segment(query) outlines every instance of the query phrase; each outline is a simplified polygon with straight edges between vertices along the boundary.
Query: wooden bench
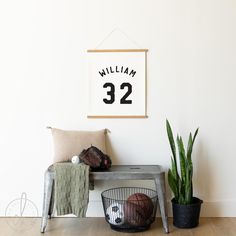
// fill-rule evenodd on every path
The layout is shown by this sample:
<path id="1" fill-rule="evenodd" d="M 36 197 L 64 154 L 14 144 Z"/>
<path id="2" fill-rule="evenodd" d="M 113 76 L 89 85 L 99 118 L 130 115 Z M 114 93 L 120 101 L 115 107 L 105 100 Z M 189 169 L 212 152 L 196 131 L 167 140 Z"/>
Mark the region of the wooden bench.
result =
<path id="1" fill-rule="evenodd" d="M 150 180 L 154 180 L 155 182 L 156 190 L 158 195 L 158 199 L 163 226 L 165 233 L 169 233 L 168 221 L 167 208 L 166 196 L 165 185 L 165 173 L 159 165 L 113 165 L 110 169 L 106 171 L 102 171 L 90 172 L 90 180 Z M 48 217 L 50 220 L 52 213 L 53 208 L 52 197 L 52 191 L 54 182 L 55 174 L 53 168 L 49 167 L 45 172 L 44 183 L 44 194 L 42 215 L 41 226 L 41 233 L 44 233 L 47 225 Z"/>

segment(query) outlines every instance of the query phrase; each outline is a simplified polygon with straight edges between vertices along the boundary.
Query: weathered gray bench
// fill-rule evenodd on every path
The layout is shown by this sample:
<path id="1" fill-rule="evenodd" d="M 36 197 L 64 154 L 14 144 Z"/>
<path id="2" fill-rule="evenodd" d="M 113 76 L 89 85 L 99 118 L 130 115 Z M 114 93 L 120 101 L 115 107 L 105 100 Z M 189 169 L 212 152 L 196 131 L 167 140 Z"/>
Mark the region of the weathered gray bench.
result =
<path id="1" fill-rule="evenodd" d="M 106 171 L 102 171 L 90 172 L 90 180 L 150 180 L 154 180 L 155 182 L 156 189 L 158 196 L 158 200 L 160 208 L 161 217 L 162 217 L 163 226 L 165 233 L 169 232 L 168 222 L 167 207 L 166 199 L 165 182 L 165 173 L 159 165 L 113 165 L 110 169 Z M 54 172 L 53 168 L 49 167 L 45 173 L 44 186 L 44 192 L 43 207 L 41 225 L 41 233 L 44 233 L 47 225 L 47 220 L 51 218 L 53 207 L 52 197 L 52 193 L 54 181 Z"/>

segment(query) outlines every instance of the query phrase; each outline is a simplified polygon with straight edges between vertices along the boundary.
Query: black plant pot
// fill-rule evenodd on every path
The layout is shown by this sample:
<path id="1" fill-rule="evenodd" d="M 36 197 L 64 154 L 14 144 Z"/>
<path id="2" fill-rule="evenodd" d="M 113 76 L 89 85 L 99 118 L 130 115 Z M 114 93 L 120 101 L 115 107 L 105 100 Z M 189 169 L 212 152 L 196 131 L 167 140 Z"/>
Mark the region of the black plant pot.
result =
<path id="1" fill-rule="evenodd" d="M 199 220 L 201 205 L 203 202 L 202 200 L 195 197 L 193 197 L 193 199 L 192 203 L 187 205 L 179 204 L 178 204 L 174 198 L 170 201 L 172 201 L 173 217 L 173 225 L 179 228 L 193 228 L 199 225 Z"/>

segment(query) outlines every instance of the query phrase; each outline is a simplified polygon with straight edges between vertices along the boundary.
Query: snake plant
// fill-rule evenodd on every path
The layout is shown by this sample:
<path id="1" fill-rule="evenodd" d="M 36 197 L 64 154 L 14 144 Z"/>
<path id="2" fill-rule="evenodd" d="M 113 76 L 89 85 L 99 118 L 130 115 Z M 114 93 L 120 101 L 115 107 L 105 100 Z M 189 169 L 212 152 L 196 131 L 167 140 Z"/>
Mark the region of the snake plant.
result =
<path id="1" fill-rule="evenodd" d="M 174 195 L 175 201 L 180 204 L 191 204 L 193 196 L 193 189 L 192 182 L 193 170 L 192 157 L 191 159 L 192 154 L 193 146 L 195 139 L 198 133 L 198 129 L 197 128 L 193 136 L 190 131 L 187 148 L 186 152 L 185 149 L 182 138 L 181 136 L 177 135 L 176 142 L 174 141 L 173 134 L 170 124 L 166 119 L 166 126 L 168 138 L 172 153 L 171 160 L 171 167 L 168 172 L 168 182 L 171 189 Z M 177 152 L 178 150 L 179 168 L 177 162 Z M 176 145 L 177 144 L 178 149 L 176 152 Z"/>

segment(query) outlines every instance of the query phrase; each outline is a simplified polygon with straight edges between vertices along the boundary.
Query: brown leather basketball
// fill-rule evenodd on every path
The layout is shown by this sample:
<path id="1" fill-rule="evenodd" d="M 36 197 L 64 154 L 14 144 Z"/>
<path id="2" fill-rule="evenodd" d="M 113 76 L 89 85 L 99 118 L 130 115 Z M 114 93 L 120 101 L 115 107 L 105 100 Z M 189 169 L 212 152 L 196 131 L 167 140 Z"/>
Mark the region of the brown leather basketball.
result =
<path id="1" fill-rule="evenodd" d="M 129 223 L 130 225 L 137 226 L 144 226 L 146 222 L 146 215 L 144 209 L 138 205 L 134 204 L 130 202 L 126 201 L 124 205 L 124 210 L 125 222 Z"/>
<path id="2" fill-rule="evenodd" d="M 124 207 L 124 212 L 128 223 L 139 226 L 144 225 L 146 221 L 147 220 L 151 217 L 153 210 L 154 206 L 152 201 L 150 197 L 145 194 L 141 193 L 135 193 L 128 197 L 128 198 Z"/>

